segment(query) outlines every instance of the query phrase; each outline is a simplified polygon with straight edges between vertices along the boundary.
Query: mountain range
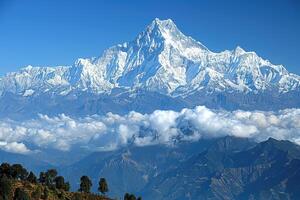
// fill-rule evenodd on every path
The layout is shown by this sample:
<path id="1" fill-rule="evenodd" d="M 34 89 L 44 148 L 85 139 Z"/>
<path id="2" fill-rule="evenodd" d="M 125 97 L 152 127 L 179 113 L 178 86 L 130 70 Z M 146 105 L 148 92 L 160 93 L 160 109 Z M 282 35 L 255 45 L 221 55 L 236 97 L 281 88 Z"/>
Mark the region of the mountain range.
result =
<path id="1" fill-rule="evenodd" d="M 76 190 L 79 186 L 80 175 L 85 174 L 92 178 L 93 183 L 97 183 L 99 177 L 106 177 L 110 188 L 109 197 L 120 197 L 126 192 L 131 192 L 139 195 L 146 199 L 176 200 L 185 199 L 239 200 L 244 199 L 258 200 L 267 199 L 297 199 L 300 195 L 300 146 L 288 141 L 271 139 L 258 143 L 250 139 L 226 136 L 222 138 L 212 139 L 205 139 L 192 143 L 181 142 L 174 146 L 155 145 L 146 147 L 128 146 L 117 151 L 101 152 L 95 152 L 72 164 L 58 167 L 60 173 L 72 184 L 71 189 Z M 21 163 L 29 169 L 37 172 L 46 168 L 42 161 L 32 163 L 32 159 L 26 156 L 16 157 L 1 157 L 1 162 Z M 93 185 L 93 191 L 97 190 L 97 184 Z"/>
<path id="2" fill-rule="evenodd" d="M 108 49 L 99 57 L 85 59 L 80 58 L 71 66 L 37 67 L 29 66 L 18 71 L 9 73 L 0 78 L 0 162 L 20 163 L 37 174 L 43 170 L 55 167 L 71 184 L 72 191 L 77 189 L 81 175 L 87 175 L 96 183 L 100 177 L 105 177 L 112 189 L 108 196 L 120 197 L 127 192 L 136 194 L 144 199 L 181 199 L 214 199 L 218 200 L 241 199 L 300 199 L 300 151 L 298 134 L 299 130 L 300 106 L 300 76 L 289 72 L 281 65 L 275 65 L 259 56 L 254 52 L 247 52 L 240 47 L 220 52 L 213 52 L 201 43 L 181 32 L 172 20 L 155 19 L 132 41 L 117 45 Z M 94 184 L 93 191 L 98 190 Z"/>
<path id="3" fill-rule="evenodd" d="M 144 113 L 152 112 L 157 109 L 169 109 L 178 110 L 186 107 L 190 108 L 200 104 L 212 108 L 238 109 L 254 110 L 252 109 L 273 110 L 300 106 L 300 76 L 290 73 L 281 65 L 275 65 L 259 56 L 254 52 L 248 52 L 239 47 L 231 51 L 227 50 L 218 53 L 210 51 L 207 47 L 190 37 L 184 35 L 170 19 L 166 20 L 156 19 L 132 41 L 111 47 L 104 52 L 101 57 L 85 59 L 80 58 L 71 66 L 43 67 L 35 67 L 29 66 L 17 72 L 8 73 L 0 79 L 0 117 L 31 117 L 39 113 L 51 115 L 62 113 L 73 116 L 80 116 L 96 114 L 103 114 L 109 112 L 124 114 L 132 110 Z"/>

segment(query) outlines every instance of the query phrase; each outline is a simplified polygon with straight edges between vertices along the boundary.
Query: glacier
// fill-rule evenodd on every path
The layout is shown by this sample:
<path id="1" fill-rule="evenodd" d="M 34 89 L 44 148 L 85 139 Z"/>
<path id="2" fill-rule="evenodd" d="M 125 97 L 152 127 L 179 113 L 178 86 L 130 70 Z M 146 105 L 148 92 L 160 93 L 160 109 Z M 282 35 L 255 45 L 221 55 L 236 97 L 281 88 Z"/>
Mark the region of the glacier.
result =
<path id="1" fill-rule="evenodd" d="M 220 108 L 230 110 L 238 109 L 251 110 L 275 110 L 287 108 L 296 108 L 300 106 L 300 76 L 289 72 L 281 65 L 275 65 L 259 56 L 254 52 L 247 52 L 238 46 L 233 50 L 227 50 L 220 52 L 213 52 L 201 43 L 182 33 L 171 19 L 162 20 L 156 19 L 132 41 L 114 46 L 106 50 L 99 58 L 80 58 L 72 66 L 38 67 L 29 66 L 16 72 L 9 73 L 0 79 L 0 117 L 18 118 L 35 116 L 39 113 L 50 115 L 65 113 L 71 116 L 80 116 L 98 114 L 103 114 L 110 112 L 121 114 L 125 114 L 132 110 L 144 113 L 150 113 L 157 109 L 166 109 L 179 110 L 186 107 L 190 108 L 199 105 L 204 105 L 210 108 Z"/>

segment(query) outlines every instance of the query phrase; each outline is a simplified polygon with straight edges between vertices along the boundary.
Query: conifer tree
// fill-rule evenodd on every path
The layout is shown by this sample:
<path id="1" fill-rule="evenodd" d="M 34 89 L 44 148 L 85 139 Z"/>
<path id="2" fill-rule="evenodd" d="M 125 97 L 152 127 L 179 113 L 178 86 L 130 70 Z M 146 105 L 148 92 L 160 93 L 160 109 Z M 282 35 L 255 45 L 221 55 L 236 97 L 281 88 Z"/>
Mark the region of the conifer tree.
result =
<path id="1" fill-rule="evenodd" d="M 30 172 L 27 178 L 27 182 L 28 181 L 32 183 L 37 183 L 37 178 L 33 172 Z"/>
<path id="2" fill-rule="evenodd" d="M 107 191 L 108 193 L 108 185 L 105 178 L 100 178 L 98 190 L 100 192 L 101 192 L 104 196 Z"/>
<path id="3" fill-rule="evenodd" d="M 54 179 L 55 185 L 56 188 L 59 189 L 64 189 L 65 188 L 65 184 L 64 177 L 60 176 L 59 176 Z"/>
<path id="4" fill-rule="evenodd" d="M 80 180 L 80 186 L 79 191 L 82 192 L 89 193 L 92 186 L 92 183 L 88 176 L 82 176 Z"/>

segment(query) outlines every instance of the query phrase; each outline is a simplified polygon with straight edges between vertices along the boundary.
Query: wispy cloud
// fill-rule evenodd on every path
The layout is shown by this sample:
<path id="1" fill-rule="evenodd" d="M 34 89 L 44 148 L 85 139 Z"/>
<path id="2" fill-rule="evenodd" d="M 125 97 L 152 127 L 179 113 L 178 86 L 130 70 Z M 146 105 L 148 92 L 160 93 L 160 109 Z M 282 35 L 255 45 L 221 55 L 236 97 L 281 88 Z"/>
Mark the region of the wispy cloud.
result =
<path id="1" fill-rule="evenodd" d="M 18 153 L 29 153 L 34 150 L 56 149 L 64 151 L 83 146 L 95 151 L 100 149 L 105 150 L 112 150 L 128 144 L 134 144 L 140 146 L 156 144 L 172 144 L 178 140 L 194 141 L 202 138 L 217 137 L 228 135 L 242 137 L 249 137 L 261 141 L 271 137 L 289 140 L 300 144 L 300 109 L 288 109 L 275 112 L 251 111 L 243 111 L 239 110 L 231 112 L 222 110 L 212 110 L 203 106 L 199 106 L 194 109 L 184 109 L 179 112 L 158 110 L 150 114 L 142 114 L 135 112 L 131 112 L 126 115 L 122 116 L 109 113 L 104 116 L 94 116 L 76 119 L 67 116 L 63 114 L 56 117 L 49 117 L 45 115 L 41 115 L 36 119 L 29 120 L 21 122 L 9 120 L 4 120 L 0 121 L 0 149 L 11 152 Z M 35 149 L 30 149 L 24 144 L 28 144 Z"/>

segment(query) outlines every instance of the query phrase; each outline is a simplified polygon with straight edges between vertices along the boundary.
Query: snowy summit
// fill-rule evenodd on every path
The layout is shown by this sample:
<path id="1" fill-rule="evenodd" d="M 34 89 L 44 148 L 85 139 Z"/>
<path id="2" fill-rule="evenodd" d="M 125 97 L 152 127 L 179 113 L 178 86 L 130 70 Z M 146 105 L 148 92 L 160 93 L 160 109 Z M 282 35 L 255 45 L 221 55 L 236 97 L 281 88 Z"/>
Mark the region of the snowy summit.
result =
<path id="1" fill-rule="evenodd" d="M 10 73 L 0 79 L 0 104 L 4 105 L 9 98 L 13 98 L 16 104 L 25 99 L 30 103 L 34 99 L 47 97 L 51 96 L 51 99 L 70 99 L 70 96 L 78 98 L 92 98 L 97 102 L 92 113 L 104 112 L 99 98 L 113 98 L 115 102 L 118 95 L 126 95 L 127 100 L 121 104 L 134 103 L 138 109 L 141 103 L 137 101 L 141 92 L 143 96 L 152 93 L 157 93 L 160 97 L 174 100 L 177 105 L 191 106 L 202 104 L 212 107 L 237 108 L 251 108 L 251 100 L 254 95 L 261 95 L 262 109 L 267 109 L 267 101 L 277 102 L 289 96 L 300 96 L 300 77 L 287 71 L 282 65 L 274 65 L 258 56 L 255 52 L 247 52 L 240 47 L 233 50 L 226 50 L 222 52 L 213 52 L 199 42 L 181 32 L 171 19 L 165 20 L 156 19 L 132 41 L 109 48 L 99 58 L 84 59 L 80 58 L 71 66 L 43 67 L 26 67 L 17 72 Z M 292 103 L 290 99 L 285 105 L 279 104 L 277 108 L 288 107 L 295 107 L 300 105 L 299 101 L 295 97 Z M 149 110 L 162 108 L 156 105 Z M 238 95 L 239 103 L 234 102 Z M 127 109 L 134 110 L 135 106 Z"/>

